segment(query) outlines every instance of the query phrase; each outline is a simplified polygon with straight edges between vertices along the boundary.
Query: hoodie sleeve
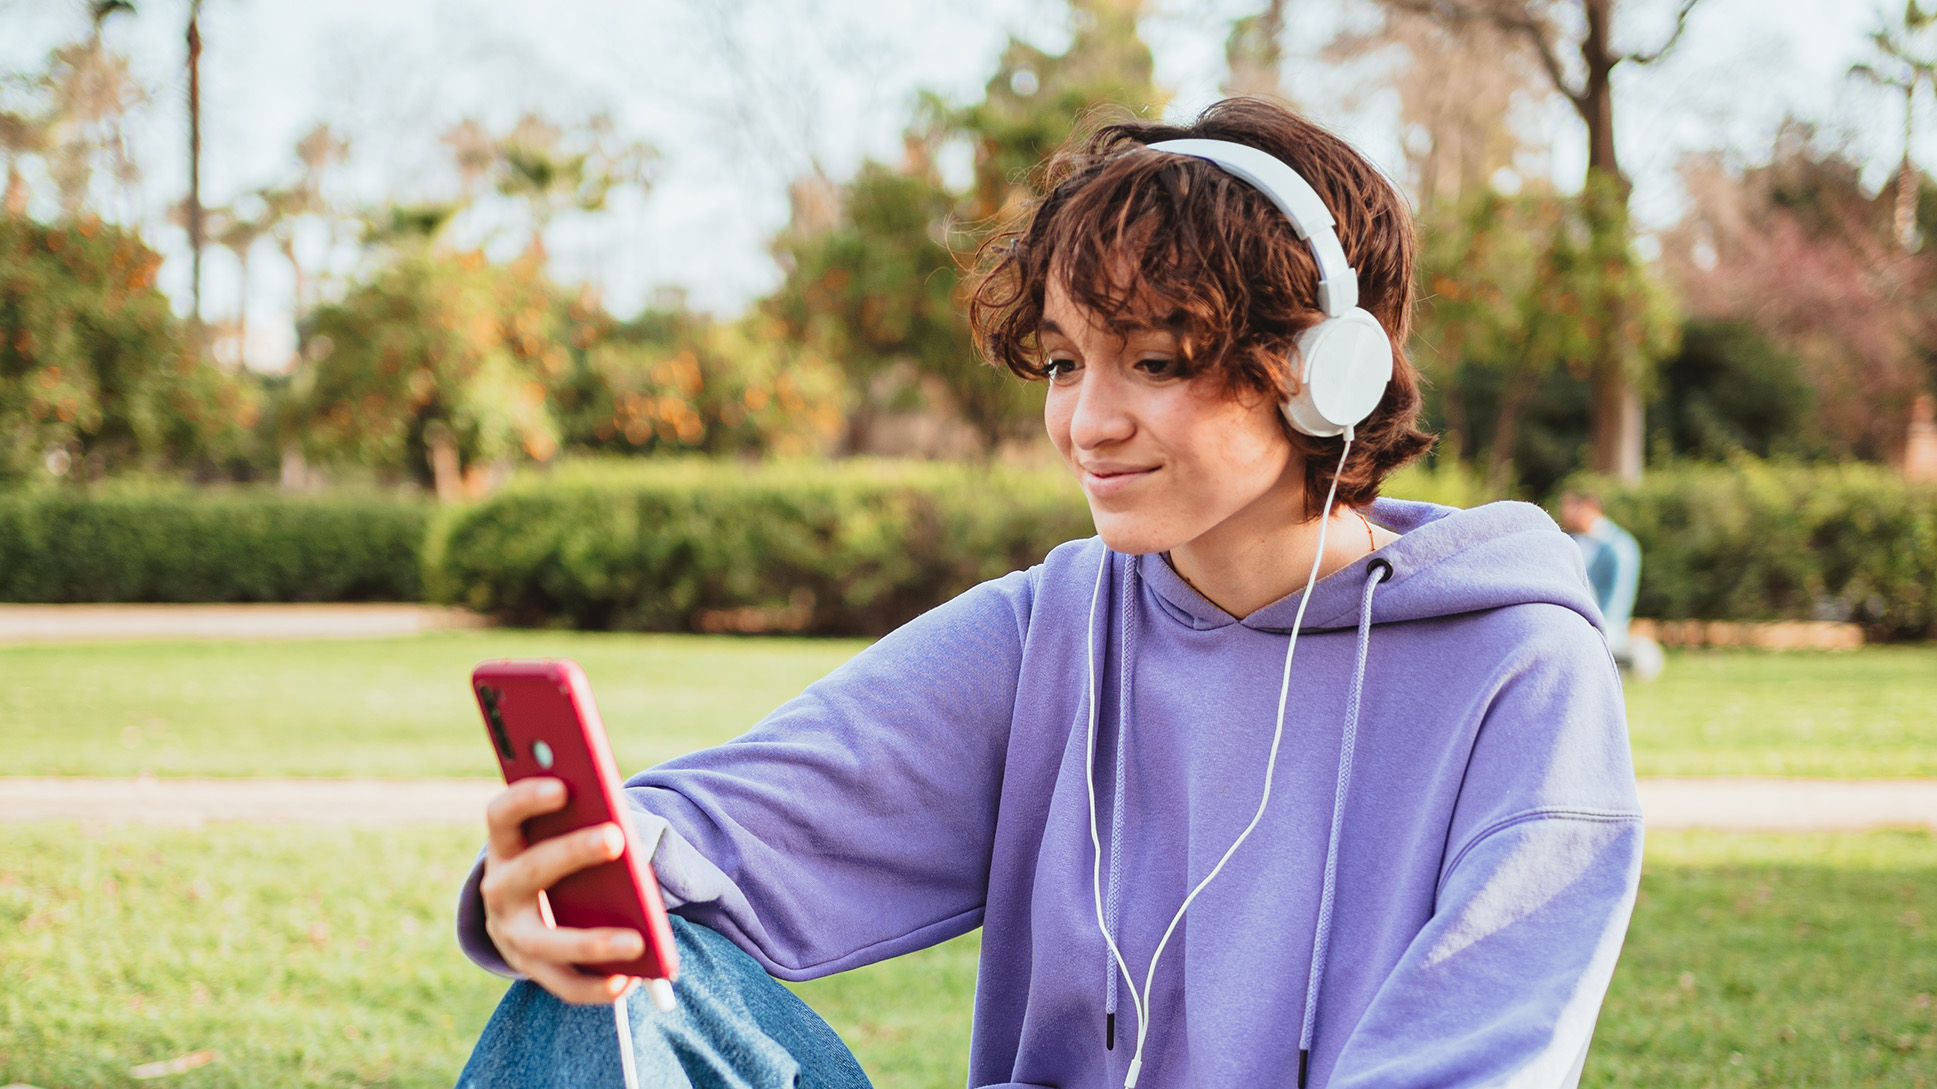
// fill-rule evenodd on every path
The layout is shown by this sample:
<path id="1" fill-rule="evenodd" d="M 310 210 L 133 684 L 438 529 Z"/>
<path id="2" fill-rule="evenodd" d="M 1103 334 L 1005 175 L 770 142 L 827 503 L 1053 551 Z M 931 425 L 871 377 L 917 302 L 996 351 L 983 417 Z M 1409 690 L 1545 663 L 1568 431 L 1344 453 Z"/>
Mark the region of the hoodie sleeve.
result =
<path id="1" fill-rule="evenodd" d="M 1576 1084 L 1632 911 L 1641 868 L 1643 827 L 1628 750 L 1620 682 L 1599 636 L 1583 620 L 1524 650 L 1485 714 L 1462 784 L 1432 916 L 1410 944 L 1350 1034 L 1325 1084 L 1333 1089 L 1494 1086 L 1558 1089 Z"/>
<path id="2" fill-rule="evenodd" d="M 800 980 L 831 974 L 944 941 L 979 926 L 986 895 L 996 816 L 1033 582 L 1031 572 L 1019 572 L 977 587 L 890 633 L 730 743 L 677 758 L 628 780 L 628 796 L 670 908 L 731 938 L 778 978 Z M 480 965 L 502 973 L 504 965 L 484 933 L 474 871 L 459 904 L 460 945 Z"/>

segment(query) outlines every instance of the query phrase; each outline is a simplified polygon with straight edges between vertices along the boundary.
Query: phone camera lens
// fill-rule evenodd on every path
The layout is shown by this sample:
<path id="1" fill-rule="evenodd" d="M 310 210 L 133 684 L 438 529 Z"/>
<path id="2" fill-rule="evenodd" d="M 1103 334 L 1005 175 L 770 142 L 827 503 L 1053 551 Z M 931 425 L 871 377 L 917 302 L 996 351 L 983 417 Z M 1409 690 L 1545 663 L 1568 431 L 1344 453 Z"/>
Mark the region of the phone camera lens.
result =
<path id="1" fill-rule="evenodd" d="M 510 760 L 514 758 L 514 750 L 501 714 L 497 691 L 488 685 L 480 685 L 478 691 L 480 699 L 494 743 L 503 759 Z"/>

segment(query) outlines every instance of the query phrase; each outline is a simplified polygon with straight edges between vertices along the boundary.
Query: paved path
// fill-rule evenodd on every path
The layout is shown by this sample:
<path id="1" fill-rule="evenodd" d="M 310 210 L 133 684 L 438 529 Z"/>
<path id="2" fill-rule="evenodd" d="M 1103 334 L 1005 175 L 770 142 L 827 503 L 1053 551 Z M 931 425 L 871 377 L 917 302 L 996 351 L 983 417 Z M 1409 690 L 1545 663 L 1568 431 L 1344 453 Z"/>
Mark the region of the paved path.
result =
<path id="1" fill-rule="evenodd" d="M 503 785 L 495 780 L 246 779 L 134 778 L 0 778 L 0 823 L 52 819 L 61 819 L 195 828 L 211 821 L 380 827 L 416 824 L 470 824 L 483 831 L 483 805 Z"/>
<path id="2" fill-rule="evenodd" d="M 493 780 L 168 779 L 0 778 L 0 823 L 58 818 L 196 828 L 214 820 L 379 827 L 412 824 L 482 825 L 482 804 L 501 787 Z M 1937 780 L 1827 780 L 1744 778 L 1642 779 L 1641 796 L 1649 827 L 1778 831 L 1857 830 L 1891 826 L 1937 827 Z"/>
<path id="3" fill-rule="evenodd" d="M 483 626 L 483 619 L 466 610 L 409 604 L 243 604 L 215 605 L 140 604 L 0 605 L 0 644 L 15 643 L 196 638 L 209 639 L 274 639 L 357 638 L 414 634 L 437 629 Z"/>
<path id="4" fill-rule="evenodd" d="M 1669 778 L 1640 780 L 1641 796 L 1648 824 L 1652 828 L 1703 828 L 1774 831 L 1860 830 L 1892 826 L 1921 826 L 1937 829 L 1937 779 L 1800 779 L 1744 778 Z"/>

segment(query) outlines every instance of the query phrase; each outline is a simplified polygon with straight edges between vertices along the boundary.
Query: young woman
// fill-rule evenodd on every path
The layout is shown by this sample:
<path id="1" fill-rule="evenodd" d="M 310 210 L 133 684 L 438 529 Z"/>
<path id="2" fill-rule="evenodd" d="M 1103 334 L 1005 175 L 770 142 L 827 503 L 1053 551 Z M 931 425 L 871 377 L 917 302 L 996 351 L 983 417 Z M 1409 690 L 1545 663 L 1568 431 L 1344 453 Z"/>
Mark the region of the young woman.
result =
<path id="1" fill-rule="evenodd" d="M 1404 202 L 1372 166 L 1337 138 L 1275 105 L 1233 99 L 1181 127 L 1130 121 L 1105 128 L 1058 155 L 1029 220 L 991 249 L 971 310 L 980 345 L 993 362 L 1047 384 L 1046 429 L 1088 496 L 1099 536 L 1057 547 L 1040 566 L 984 584 L 891 633 L 735 741 L 637 774 L 628 785 L 685 953 L 679 1013 L 633 1010 L 628 1042 L 647 1084 L 865 1085 L 847 1048 L 769 976 L 808 980 L 983 930 L 968 1078 L 970 1086 L 1570 1086 L 1577 1077 L 1632 907 L 1643 839 L 1617 678 L 1574 544 L 1537 508 L 1508 502 L 1465 511 L 1376 498 L 1382 479 L 1430 443 L 1417 428 L 1416 376 L 1402 353 L 1412 301 L 1413 233 Z M 518 976 L 460 1081 L 463 1086 L 618 1083 L 611 1012 L 572 1004 L 610 1002 L 627 981 L 576 975 L 570 965 L 633 955 L 630 932 L 548 930 L 536 907 L 538 889 L 617 850 L 611 835 L 524 845 L 518 822 L 560 802 L 527 780 L 491 804 L 491 844 L 459 903 L 463 947 L 486 968 Z"/>

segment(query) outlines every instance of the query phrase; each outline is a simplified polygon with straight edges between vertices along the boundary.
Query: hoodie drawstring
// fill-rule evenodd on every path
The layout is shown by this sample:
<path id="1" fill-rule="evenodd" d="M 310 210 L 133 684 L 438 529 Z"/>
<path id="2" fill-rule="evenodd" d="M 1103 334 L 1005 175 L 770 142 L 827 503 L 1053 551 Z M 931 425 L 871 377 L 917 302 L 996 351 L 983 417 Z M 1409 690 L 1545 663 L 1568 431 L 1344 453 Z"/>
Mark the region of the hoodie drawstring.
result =
<path id="1" fill-rule="evenodd" d="M 1354 674 L 1347 701 L 1317 923 L 1315 930 L 1299 1049 L 1298 1089 L 1305 1089 L 1308 1080 L 1310 1055 L 1314 1041 L 1319 989 L 1328 958 L 1334 906 L 1337 862 L 1344 810 L 1352 774 L 1372 616 L 1372 597 L 1378 585 L 1393 576 L 1392 564 L 1381 558 L 1368 563 L 1359 619 Z"/>
<path id="2" fill-rule="evenodd" d="M 1114 933 L 1120 920 L 1123 828 L 1125 816 L 1125 789 L 1128 727 L 1132 719 L 1133 668 L 1135 660 L 1137 597 L 1140 587 L 1140 572 L 1136 559 L 1125 557 L 1124 590 L 1119 614 L 1120 640 L 1118 725 L 1115 750 L 1108 882 L 1105 908 L 1109 929 Z M 1114 1049 L 1118 974 L 1114 961 L 1106 949 L 1105 955 L 1106 989 L 1106 1050 Z"/>

